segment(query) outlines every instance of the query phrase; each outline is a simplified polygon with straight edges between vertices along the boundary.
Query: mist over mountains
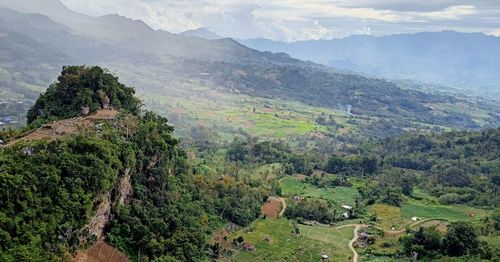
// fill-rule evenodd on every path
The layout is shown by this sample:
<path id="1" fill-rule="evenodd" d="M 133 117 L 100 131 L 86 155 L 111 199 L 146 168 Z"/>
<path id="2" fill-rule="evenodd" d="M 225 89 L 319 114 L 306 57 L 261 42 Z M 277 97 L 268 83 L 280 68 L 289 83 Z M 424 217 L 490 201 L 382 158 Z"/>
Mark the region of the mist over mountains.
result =
<path id="1" fill-rule="evenodd" d="M 251 96 L 288 99 L 302 102 L 310 105 L 334 108 L 351 106 L 353 114 L 397 119 L 410 126 L 414 121 L 449 126 L 456 128 L 478 128 L 485 125 L 493 125 L 500 121 L 497 108 L 493 103 L 470 101 L 462 97 L 403 89 L 397 84 L 388 81 L 293 58 L 284 53 L 263 52 L 251 49 L 229 38 L 208 40 L 198 36 L 201 31 L 182 34 L 174 34 L 160 30 L 154 30 L 141 21 L 114 14 L 92 17 L 77 13 L 67 8 L 57 0 L 39 2 L 30 0 L 16 1 L 0 2 L 0 14 L 1 54 L 2 62 L 0 66 L 4 76 L 2 88 L 11 93 L 36 94 L 49 84 L 64 64 L 98 64 L 120 74 L 127 83 L 136 86 L 140 92 L 151 94 L 155 93 L 164 95 L 177 89 L 186 89 L 185 83 L 202 85 L 232 93 L 243 93 Z M 482 122 L 475 121 L 466 113 L 441 108 L 431 105 L 452 103 L 475 107 L 488 113 Z M 360 44 L 351 43 L 352 50 L 364 50 Z M 368 59 L 377 60 L 376 56 L 367 55 Z M 399 51 L 388 45 L 387 50 Z M 375 45 L 368 41 L 365 45 Z M 351 37 L 355 39 L 364 37 Z"/>
<path id="2" fill-rule="evenodd" d="M 413 34 L 400 34 L 377 37 L 366 35 L 354 35 L 342 39 L 302 41 L 287 43 L 263 39 L 239 40 L 245 45 L 262 51 L 285 52 L 293 57 L 312 61 L 330 66 L 364 73 L 379 77 L 391 79 L 406 79 L 448 86 L 481 95 L 500 98 L 500 77 L 496 71 L 500 62 L 500 38 L 479 33 L 463 33 L 452 31 L 444 31 L 440 32 L 425 32 Z"/>

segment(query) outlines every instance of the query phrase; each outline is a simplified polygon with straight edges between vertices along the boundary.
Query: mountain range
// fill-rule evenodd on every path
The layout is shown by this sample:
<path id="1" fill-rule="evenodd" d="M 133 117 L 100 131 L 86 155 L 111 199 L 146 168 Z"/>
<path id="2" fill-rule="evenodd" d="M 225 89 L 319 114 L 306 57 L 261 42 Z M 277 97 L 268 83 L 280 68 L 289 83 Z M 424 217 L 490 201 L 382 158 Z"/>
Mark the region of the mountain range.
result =
<path id="1" fill-rule="evenodd" d="M 140 93 L 167 95 L 186 88 L 184 83 L 203 85 L 230 93 L 241 93 L 252 96 L 298 101 L 310 105 L 334 108 L 350 106 L 354 115 L 401 120 L 402 125 L 411 125 L 415 122 L 459 128 L 474 128 L 499 124 L 498 106 L 490 102 L 471 100 L 467 98 L 403 88 L 393 82 L 293 58 L 284 53 L 264 52 L 249 48 L 230 38 L 212 40 L 170 33 L 162 30 L 154 30 L 143 22 L 115 14 L 93 17 L 74 12 L 57 0 L 36 1 L 32 0 L 8 0 L 0 3 L 0 49 L 2 82 L 1 91 L 15 93 L 13 89 L 18 90 L 20 85 L 26 88 L 25 92 L 38 92 L 52 81 L 64 64 L 94 64 L 103 66 L 121 75 L 128 84 L 135 85 Z M 463 108 L 476 108 L 470 112 L 459 111 L 453 105 L 459 105 Z M 476 109 L 482 112 L 480 121 L 473 119 Z M 445 109 L 442 104 L 451 105 Z"/>
<path id="2" fill-rule="evenodd" d="M 481 95 L 500 98 L 500 77 L 497 73 L 497 69 L 500 62 L 500 37 L 491 36 L 480 33 L 463 33 L 452 31 L 444 31 L 440 32 L 426 32 L 411 34 L 400 34 L 376 37 L 368 35 L 354 35 L 341 39 L 301 41 L 288 43 L 262 39 L 239 40 L 245 45 L 262 51 L 285 52 L 296 58 L 312 61 L 334 67 L 361 72 L 378 77 L 403 80 L 412 80 L 448 86 Z"/>

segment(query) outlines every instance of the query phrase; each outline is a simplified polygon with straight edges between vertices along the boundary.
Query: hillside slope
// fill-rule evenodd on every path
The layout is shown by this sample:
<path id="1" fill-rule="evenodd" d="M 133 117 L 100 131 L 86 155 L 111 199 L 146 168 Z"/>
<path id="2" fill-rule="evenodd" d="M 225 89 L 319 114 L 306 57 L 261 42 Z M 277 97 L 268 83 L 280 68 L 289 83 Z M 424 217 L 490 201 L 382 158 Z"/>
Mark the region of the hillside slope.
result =
<path id="1" fill-rule="evenodd" d="M 0 28 L 4 35 L 13 33 L 27 36 L 27 41 L 36 41 L 51 52 L 35 45 L 25 52 L 54 54 L 47 56 L 55 61 L 41 57 L 37 59 L 38 64 L 47 65 L 49 73 L 55 71 L 53 65 L 57 63 L 84 63 L 101 64 L 123 75 L 126 81 L 140 87 L 139 91 L 144 94 L 167 95 L 185 87 L 184 83 L 193 83 L 215 89 L 221 89 L 228 93 L 242 93 L 253 96 L 299 101 L 310 105 L 334 108 L 352 108 L 349 112 L 355 115 L 390 119 L 400 121 L 402 128 L 410 128 L 414 122 L 454 128 L 471 129 L 487 126 L 496 126 L 500 122 L 497 105 L 486 101 L 472 100 L 468 98 L 426 93 L 399 88 L 395 83 L 341 71 L 309 62 L 294 59 L 283 53 L 260 52 L 246 47 L 231 39 L 208 40 L 196 37 L 187 37 L 153 30 L 142 22 L 116 15 L 111 15 L 95 18 L 86 16 L 86 20 L 96 24 L 91 31 L 69 22 L 64 26 L 36 15 L 20 13 L 4 9 L 0 15 Z M 0 65 L 8 76 L 17 74 L 24 67 L 28 67 L 34 73 L 13 82 L 26 82 L 33 85 L 40 85 L 43 68 L 33 67 L 29 56 L 21 56 L 14 68 L 4 64 Z M 45 26 L 41 29 L 36 26 L 39 20 L 44 20 Z M 12 57 L 11 49 L 5 49 L 6 53 Z M 59 21 L 53 14 L 47 13 L 53 19 Z M 24 25 L 19 28 L 16 24 Z"/>
<path id="2" fill-rule="evenodd" d="M 314 61 L 322 64 L 369 74 L 379 77 L 394 79 L 407 79 L 449 86 L 491 97 L 491 95 L 499 99 L 500 78 L 496 72 L 496 69 L 500 63 L 500 38 L 479 33 L 462 33 L 451 31 L 427 32 L 413 34 L 401 34 L 377 37 L 365 35 L 352 36 L 341 39 L 304 41 L 288 43 L 277 42 L 265 39 L 259 39 L 241 40 L 240 42 L 252 48 L 263 51 L 285 52 L 296 58 Z"/>
<path id="3" fill-rule="evenodd" d="M 78 250 L 92 245 L 96 240 L 109 242 L 133 260 L 199 261 L 205 259 L 208 235 L 219 225 L 230 222 L 245 226 L 255 219 L 260 213 L 260 206 L 266 197 L 275 193 L 275 189 L 263 186 L 260 181 L 238 181 L 228 176 L 205 177 L 197 174 L 187 161 L 186 154 L 178 145 L 179 141 L 172 137 L 173 127 L 168 124 L 166 119 L 148 111 L 139 110 L 132 89 L 118 82 L 117 78 L 98 67 L 73 66 L 65 68 L 58 80 L 37 101 L 31 111 L 30 125 L 24 133 L 5 131 L 0 132 L 0 138 L 8 143 L 0 148 L 0 255 L 0 261 L 64 261 L 70 259 Z M 88 110 L 77 110 L 83 101 Z M 73 97 L 68 100 L 60 100 L 61 97 Z M 35 129 L 41 122 L 45 124 Z"/>

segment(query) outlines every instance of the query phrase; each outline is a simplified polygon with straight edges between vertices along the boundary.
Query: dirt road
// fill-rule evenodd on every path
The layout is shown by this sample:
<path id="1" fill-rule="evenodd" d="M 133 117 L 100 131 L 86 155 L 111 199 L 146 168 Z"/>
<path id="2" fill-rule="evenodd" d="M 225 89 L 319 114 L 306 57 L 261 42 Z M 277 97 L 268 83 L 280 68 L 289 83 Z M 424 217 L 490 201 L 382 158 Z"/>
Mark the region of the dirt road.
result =
<path id="1" fill-rule="evenodd" d="M 356 241 L 358 237 L 358 232 L 361 228 L 370 226 L 366 224 L 345 224 L 347 225 L 343 225 L 336 227 L 335 228 L 335 229 L 339 229 L 347 227 L 354 227 L 353 235 L 353 239 L 349 242 L 349 248 L 353 254 L 353 258 L 352 261 L 354 262 L 358 262 L 359 260 L 359 256 L 353 245 Z M 378 228 L 384 230 L 385 233 L 393 236 L 398 235 L 404 234 L 406 231 L 406 229 L 394 230 L 388 230 L 380 228 Z M 409 228 L 414 227 L 418 225 L 426 222 L 436 220 L 434 219 L 425 219 L 413 223 L 409 225 Z"/>
<path id="2" fill-rule="evenodd" d="M 280 197 L 277 198 L 280 200 L 280 201 L 282 205 L 282 208 L 278 216 L 278 217 L 282 217 L 285 211 L 287 206 L 286 207 L 286 203 L 285 199 L 284 199 Z"/>
<path id="3" fill-rule="evenodd" d="M 339 229 L 347 227 L 354 227 L 353 236 L 348 245 L 353 255 L 353 257 L 352 261 L 354 262 L 358 262 L 359 260 L 359 256 L 353 245 L 356 241 L 358 237 L 358 233 L 359 229 L 369 226 L 365 224 L 347 224 L 341 226 L 335 227 L 335 229 Z"/>

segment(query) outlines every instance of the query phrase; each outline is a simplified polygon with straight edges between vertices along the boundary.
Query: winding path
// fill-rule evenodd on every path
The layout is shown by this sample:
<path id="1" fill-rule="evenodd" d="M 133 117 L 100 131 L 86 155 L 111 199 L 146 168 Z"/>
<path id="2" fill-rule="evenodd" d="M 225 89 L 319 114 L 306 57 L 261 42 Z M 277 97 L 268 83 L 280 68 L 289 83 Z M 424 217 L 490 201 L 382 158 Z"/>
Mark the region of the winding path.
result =
<path id="1" fill-rule="evenodd" d="M 347 227 L 354 227 L 353 236 L 348 245 L 348 246 L 351 251 L 353 255 L 353 257 L 352 261 L 354 262 L 358 262 L 359 260 L 359 256 L 353 245 L 356 241 L 358 236 L 358 233 L 359 229 L 369 226 L 365 224 L 347 224 L 345 225 L 340 225 L 342 226 L 335 227 L 335 229 L 339 229 Z"/>
<path id="2" fill-rule="evenodd" d="M 278 197 L 278 198 L 280 201 L 282 205 L 282 208 L 278 216 L 278 217 L 282 217 L 282 215 L 283 215 L 285 211 L 287 206 L 286 203 L 285 199 L 281 197 Z"/>
<path id="3" fill-rule="evenodd" d="M 361 228 L 370 226 L 366 224 L 346 224 L 336 227 L 333 228 L 335 229 L 339 229 L 347 227 L 354 227 L 353 236 L 348 245 L 353 255 L 352 260 L 354 262 L 358 262 L 359 260 L 359 256 L 353 245 L 356 241 L 358 237 L 358 232 Z M 406 232 L 406 228 L 398 230 L 388 230 L 378 227 L 377 228 L 384 230 L 384 232 L 390 235 L 398 235 L 402 234 Z M 409 228 L 414 227 L 420 224 L 430 221 L 437 220 L 435 219 L 425 219 L 413 223 L 409 225 Z"/>

